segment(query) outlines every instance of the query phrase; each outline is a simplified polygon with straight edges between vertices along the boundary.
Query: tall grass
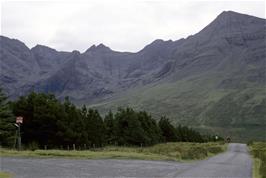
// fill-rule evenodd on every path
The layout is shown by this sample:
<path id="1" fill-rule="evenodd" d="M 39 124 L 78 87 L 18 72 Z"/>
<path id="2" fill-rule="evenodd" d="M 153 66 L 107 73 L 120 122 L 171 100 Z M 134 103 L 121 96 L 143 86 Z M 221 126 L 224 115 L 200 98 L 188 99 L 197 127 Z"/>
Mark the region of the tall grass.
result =
<path id="1" fill-rule="evenodd" d="M 215 154 L 221 153 L 226 149 L 226 145 L 222 143 L 176 143 L 167 143 L 159 144 L 149 147 L 125 147 L 109 146 L 101 148 L 90 150 L 77 151 L 55 150 L 37 150 L 33 151 L 29 150 L 19 152 L 14 150 L 1 149 L 1 155 L 6 156 L 13 156 L 44 157 L 70 157 L 74 158 L 97 159 L 111 158 L 128 159 L 156 160 L 171 160 L 175 161 L 186 160 L 191 160 L 204 159 Z"/>
<path id="2" fill-rule="evenodd" d="M 108 151 L 113 150 L 111 151 L 130 152 L 134 152 L 146 154 L 154 154 L 168 157 L 177 160 L 187 160 L 202 159 L 206 158 L 211 155 L 220 153 L 224 151 L 226 147 L 227 146 L 222 143 L 194 143 L 175 142 L 171 143 L 167 143 L 159 144 L 149 147 L 139 148 L 117 147 L 106 147 L 105 146 L 104 151 Z"/>
<path id="3" fill-rule="evenodd" d="M 249 145 L 251 153 L 255 159 L 254 162 L 255 166 L 254 164 L 253 171 L 255 176 L 257 176 L 254 178 L 266 178 L 266 142 L 253 142 L 255 143 L 250 143 Z"/>

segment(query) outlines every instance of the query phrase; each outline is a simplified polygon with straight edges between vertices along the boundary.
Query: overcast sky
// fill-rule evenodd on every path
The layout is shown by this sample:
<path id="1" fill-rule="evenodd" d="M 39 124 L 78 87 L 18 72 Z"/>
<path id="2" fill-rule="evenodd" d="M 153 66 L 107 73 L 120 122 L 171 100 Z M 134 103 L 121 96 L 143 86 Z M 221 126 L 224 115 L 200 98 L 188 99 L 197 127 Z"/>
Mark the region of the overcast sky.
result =
<path id="1" fill-rule="evenodd" d="M 49 46 L 58 50 L 69 51 L 78 50 L 82 52 L 92 45 L 102 43 L 116 51 L 130 51 L 134 52 L 139 50 L 149 43 L 156 39 L 173 40 L 177 40 L 196 33 L 212 21 L 218 15 L 225 10 L 231 10 L 260 17 L 265 18 L 265 1 L 215 1 L 161 0 L 89 0 L 85 1 L 58 1 L 54 2 L 48 1 L 37 2 L 29 1 L 1 1 L 1 34 L 8 37 L 18 39 L 24 42 L 30 48 L 38 44 Z"/>

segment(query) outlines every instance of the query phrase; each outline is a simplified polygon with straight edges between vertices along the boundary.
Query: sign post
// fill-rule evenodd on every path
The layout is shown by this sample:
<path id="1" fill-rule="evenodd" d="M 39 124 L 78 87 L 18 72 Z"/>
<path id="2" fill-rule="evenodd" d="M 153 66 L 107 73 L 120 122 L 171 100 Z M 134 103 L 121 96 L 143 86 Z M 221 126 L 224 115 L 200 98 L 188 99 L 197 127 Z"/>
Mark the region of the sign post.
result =
<path id="1" fill-rule="evenodd" d="M 23 122 L 23 117 L 19 116 L 17 117 L 16 118 L 16 123 L 18 126 L 18 149 L 20 152 L 21 148 L 21 139 L 20 126 Z"/>

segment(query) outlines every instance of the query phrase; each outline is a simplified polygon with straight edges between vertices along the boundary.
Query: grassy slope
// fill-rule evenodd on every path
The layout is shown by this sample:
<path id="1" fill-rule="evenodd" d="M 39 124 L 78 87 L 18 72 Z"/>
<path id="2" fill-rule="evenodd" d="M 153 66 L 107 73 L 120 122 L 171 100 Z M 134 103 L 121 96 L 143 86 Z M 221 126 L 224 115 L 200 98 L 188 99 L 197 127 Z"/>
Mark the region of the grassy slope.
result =
<path id="1" fill-rule="evenodd" d="M 164 144 L 159 144 L 149 147 L 142 148 L 138 147 L 106 147 L 92 151 L 74 151 L 52 150 L 47 150 L 25 151 L 20 151 L 1 149 L 1 156 L 15 156 L 38 157 L 63 157 L 74 158 L 97 159 L 111 158 L 128 159 L 155 160 L 171 160 L 175 161 L 179 160 L 189 160 L 204 159 L 215 154 L 221 153 L 226 150 L 226 145 L 222 143 L 168 143 Z"/>
<path id="2" fill-rule="evenodd" d="M 249 145 L 250 151 L 253 156 L 253 178 L 266 178 L 266 142 L 256 142 Z"/>
<path id="3" fill-rule="evenodd" d="M 183 80 L 179 80 L 175 82 L 162 83 L 157 85 L 143 87 L 135 89 L 120 95 L 109 101 L 90 106 L 99 109 L 101 113 L 105 113 L 109 110 L 116 110 L 117 107 L 124 106 L 122 107 L 129 106 L 139 110 L 145 110 L 149 112 L 154 116 L 158 118 L 163 115 L 170 117 L 174 123 L 178 124 L 179 123 L 186 125 L 192 126 L 205 131 L 214 131 L 227 137 L 228 131 L 231 136 L 235 136 L 234 140 L 239 141 L 247 141 L 253 139 L 262 140 L 266 140 L 266 139 L 262 133 L 265 126 L 266 116 L 266 111 L 262 109 L 266 107 L 266 97 L 264 87 L 255 86 L 251 86 L 245 89 L 238 88 L 228 89 L 221 89 L 217 88 L 219 81 L 216 79 L 220 77 L 218 75 L 215 77 L 206 77 L 190 78 Z M 249 133 L 245 131 L 249 129 Z"/>

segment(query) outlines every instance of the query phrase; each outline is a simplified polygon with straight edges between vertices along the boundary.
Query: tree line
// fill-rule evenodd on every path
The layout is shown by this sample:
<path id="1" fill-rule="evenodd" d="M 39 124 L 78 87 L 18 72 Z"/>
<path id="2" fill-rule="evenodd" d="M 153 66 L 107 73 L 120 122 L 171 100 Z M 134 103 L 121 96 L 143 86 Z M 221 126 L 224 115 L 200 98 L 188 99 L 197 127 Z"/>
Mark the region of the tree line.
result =
<path id="1" fill-rule="evenodd" d="M 135 111 L 131 108 L 120 108 L 114 113 L 111 111 L 103 117 L 99 113 L 96 109 L 89 109 L 84 106 L 80 108 L 77 107 L 66 97 L 62 103 L 51 94 L 37 93 L 33 92 L 26 96 L 21 97 L 15 101 L 7 102 L 3 92 L 0 91 L 0 137 L 2 146 L 11 146 L 14 144 L 16 128 L 14 126 L 15 120 L 15 116 L 22 116 L 24 119 L 21 127 L 22 143 L 26 146 L 33 143 L 43 148 L 46 145 L 51 148 L 66 147 L 73 144 L 78 146 L 97 147 L 101 147 L 107 145 L 147 146 L 164 142 L 206 142 L 215 140 L 213 136 L 204 136 L 192 129 L 185 126 L 174 127 L 168 118 L 163 117 L 157 122 L 151 115 L 144 111 Z"/>

